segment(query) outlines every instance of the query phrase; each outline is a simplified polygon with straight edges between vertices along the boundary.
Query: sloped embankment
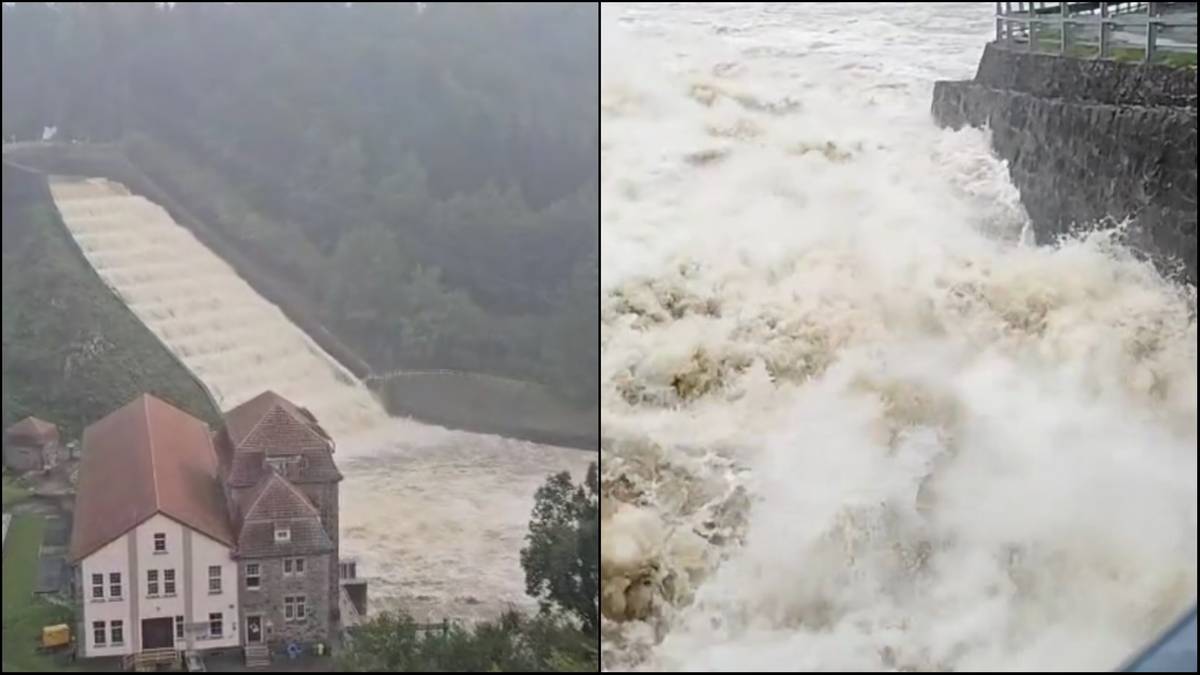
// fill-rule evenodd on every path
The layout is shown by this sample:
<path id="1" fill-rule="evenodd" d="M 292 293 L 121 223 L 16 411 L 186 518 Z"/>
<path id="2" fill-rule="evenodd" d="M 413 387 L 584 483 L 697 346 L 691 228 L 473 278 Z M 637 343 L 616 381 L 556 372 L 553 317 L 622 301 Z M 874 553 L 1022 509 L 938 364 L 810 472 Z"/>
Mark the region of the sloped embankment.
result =
<path id="1" fill-rule="evenodd" d="M 147 390 L 214 424 L 219 415 L 201 386 L 104 284 L 84 258 L 61 221 L 48 192 L 45 177 L 5 164 L 3 168 L 3 426 L 31 414 L 59 424 L 66 439 L 77 438 L 83 427 Z"/>

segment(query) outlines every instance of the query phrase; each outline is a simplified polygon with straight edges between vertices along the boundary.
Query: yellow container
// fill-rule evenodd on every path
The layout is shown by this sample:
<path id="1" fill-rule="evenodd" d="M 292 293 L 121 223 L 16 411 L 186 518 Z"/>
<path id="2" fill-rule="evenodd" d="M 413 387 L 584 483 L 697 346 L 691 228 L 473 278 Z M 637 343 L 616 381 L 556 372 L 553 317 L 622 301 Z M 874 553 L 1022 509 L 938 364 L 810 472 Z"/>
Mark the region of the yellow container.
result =
<path id="1" fill-rule="evenodd" d="M 42 634 L 42 645 L 45 647 L 55 647 L 69 644 L 70 632 L 68 624 L 59 624 L 44 627 Z"/>

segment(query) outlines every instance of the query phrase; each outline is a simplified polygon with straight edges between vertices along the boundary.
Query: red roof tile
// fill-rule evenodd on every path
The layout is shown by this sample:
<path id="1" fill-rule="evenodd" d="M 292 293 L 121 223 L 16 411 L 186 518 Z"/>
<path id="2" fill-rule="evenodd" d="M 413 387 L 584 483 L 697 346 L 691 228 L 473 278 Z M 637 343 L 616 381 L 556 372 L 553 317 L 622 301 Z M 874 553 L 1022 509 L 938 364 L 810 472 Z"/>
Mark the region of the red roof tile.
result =
<path id="1" fill-rule="evenodd" d="M 85 429 L 70 553 L 71 561 L 78 561 L 121 536 L 155 514 L 160 513 L 230 546 L 235 543 L 218 478 L 217 458 L 207 424 L 150 395 L 143 395 Z"/>

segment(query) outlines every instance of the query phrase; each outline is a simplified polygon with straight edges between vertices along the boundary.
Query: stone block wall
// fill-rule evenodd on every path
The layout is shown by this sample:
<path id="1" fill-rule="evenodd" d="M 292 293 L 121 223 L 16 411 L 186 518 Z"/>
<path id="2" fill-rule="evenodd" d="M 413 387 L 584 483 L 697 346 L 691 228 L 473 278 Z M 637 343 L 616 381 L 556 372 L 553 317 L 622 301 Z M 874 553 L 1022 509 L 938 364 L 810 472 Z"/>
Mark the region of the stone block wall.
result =
<path id="1" fill-rule="evenodd" d="M 993 151 L 1008 163 L 1010 175 L 1033 222 L 1038 243 L 1045 243 L 1076 226 L 1091 226 L 1105 218 L 1131 219 L 1130 242 L 1157 262 L 1162 270 L 1196 283 L 1196 103 L 1196 73 L 1194 69 L 1069 58 L 1010 51 L 994 43 L 987 46 L 974 81 L 935 83 L 932 112 L 939 125 L 956 128 L 966 125 L 991 128 Z"/>

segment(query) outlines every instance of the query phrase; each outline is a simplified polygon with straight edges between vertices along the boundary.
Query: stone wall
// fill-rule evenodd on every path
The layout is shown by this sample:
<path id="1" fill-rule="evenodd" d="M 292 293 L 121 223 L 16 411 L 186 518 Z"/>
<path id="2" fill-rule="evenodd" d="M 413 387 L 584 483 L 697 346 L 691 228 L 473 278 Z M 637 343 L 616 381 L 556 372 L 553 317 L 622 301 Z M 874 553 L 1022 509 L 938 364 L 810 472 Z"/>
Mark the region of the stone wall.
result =
<path id="1" fill-rule="evenodd" d="M 328 557 L 329 589 L 329 597 L 333 599 L 328 605 L 330 623 L 336 627 L 340 621 L 340 607 L 339 603 L 340 573 L 339 567 L 340 555 L 339 482 L 327 482 L 325 483 L 302 483 L 296 484 L 309 500 L 316 505 L 321 515 L 321 521 L 334 546 L 334 554 Z"/>
<path id="2" fill-rule="evenodd" d="M 1196 104 L 1196 73 L 1195 69 L 1067 58 L 1010 51 L 992 42 L 986 48 L 974 81 L 935 84 L 932 112 L 939 125 L 956 128 L 966 125 L 991 128 L 994 153 L 1008 162 L 1010 174 L 1033 223 L 1038 243 L 1048 243 L 1074 226 L 1092 226 L 1106 217 L 1131 220 L 1130 242 L 1154 259 L 1161 269 L 1196 284 Z"/>
<path id="3" fill-rule="evenodd" d="M 330 622 L 329 570 L 331 555 L 324 554 L 305 557 L 305 572 L 301 575 L 283 575 L 283 558 L 247 558 L 239 561 L 239 591 L 242 638 L 244 642 L 247 615 L 260 613 L 264 618 L 263 627 L 265 642 L 273 652 L 280 652 L 292 641 L 306 645 L 317 642 L 329 643 L 334 635 Z M 306 616 L 303 622 L 287 622 L 284 612 L 284 596 L 305 595 Z M 247 590 L 245 583 L 245 571 L 247 563 L 260 565 L 261 578 L 259 590 Z M 337 596 L 332 596 L 332 602 L 336 603 Z"/>

